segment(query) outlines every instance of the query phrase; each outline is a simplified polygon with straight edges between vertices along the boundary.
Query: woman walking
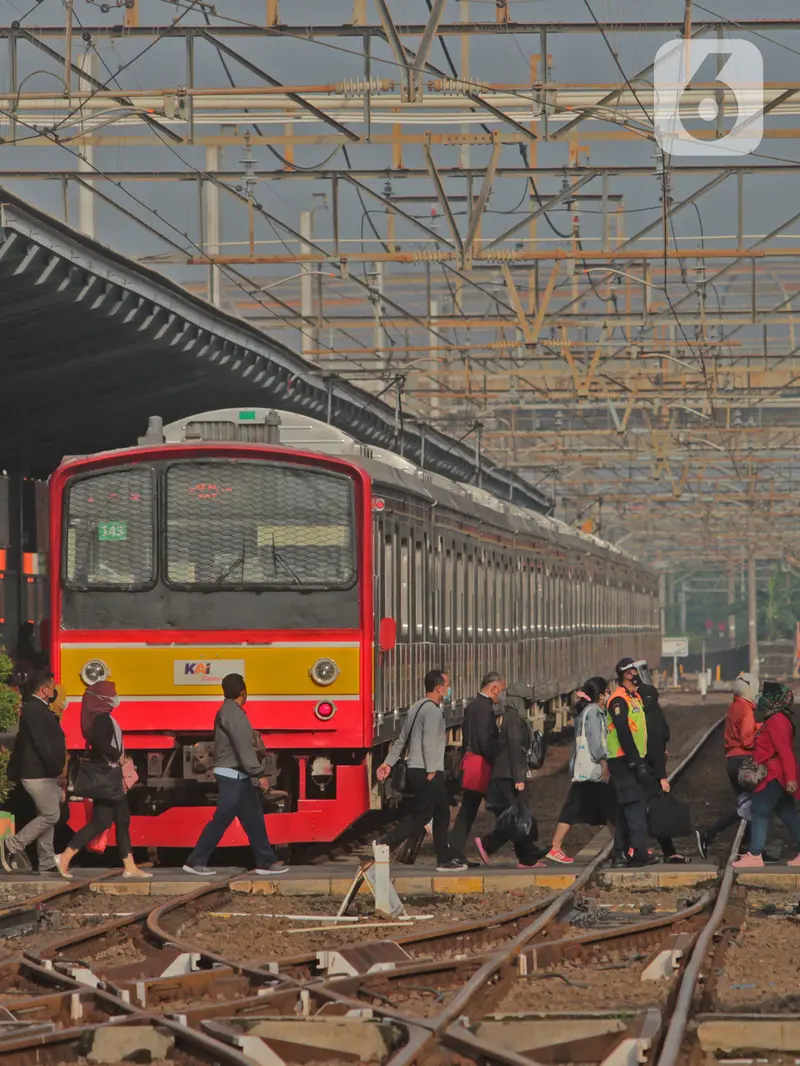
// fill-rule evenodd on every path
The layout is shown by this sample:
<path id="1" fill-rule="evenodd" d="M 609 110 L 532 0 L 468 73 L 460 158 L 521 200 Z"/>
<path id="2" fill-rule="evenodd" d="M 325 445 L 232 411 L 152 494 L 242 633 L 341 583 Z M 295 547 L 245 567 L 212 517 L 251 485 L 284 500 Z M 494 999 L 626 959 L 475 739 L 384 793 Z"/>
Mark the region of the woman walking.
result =
<path id="1" fill-rule="evenodd" d="M 126 761 L 121 728 L 111 712 L 120 703 L 113 681 L 102 681 L 88 687 L 84 693 L 81 710 L 81 729 L 89 750 L 88 760 L 120 767 L 120 794 L 112 799 L 94 799 L 92 820 L 76 833 L 63 853 L 55 858 L 61 877 L 72 879 L 69 867 L 73 859 L 92 839 L 115 825 L 117 847 L 124 867 L 123 878 L 151 878 L 152 874 L 142 871 L 135 865 L 131 851 L 130 832 L 130 814 L 123 788 L 123 765 Z"/>
<path id="2" fill-rule="evenodd" d="M 526 713 L 533 694 L 527 685 L 517 683 L 508 685 L 503 710 L 503 719 L 499 739 L 499 749 L 493 763 L 487 806 L 495 812 L 497 818 L 494 829 L 483 838 L 475 837 L 475 845 L 483 863 L 489 865 L 489 856 L 501 848 L 505 843 L 512 842 L 520 869 L 525 869 L 545 866 L 539 860 L 542 853 L 536 844 L 537 828 L 529 808 L 529 773 L 528 754 L 532 740 L 532 732 L 527 720 Z M 523 822 L 527 824 L 524 833 L 520 828 Z"/>
<path id="3" fill-rule="evenodd" d="M 798 772 L 794 749 L 795 728 L 792 718 L 794 697 L 792 690 L 783 685 L 774 691 L 761 697 L 758 706 L 764 721 L 756 737 L 753 759 L 757 765 L 766 767 L 766 775 L 752 793 L 750 850 L 732 865 L 737 869 L 757 868 L 764 865 L 763 855 L 771 814 L 776 814 L 791 833 L 800 853 L 800 816 L 794 797 L 798 787 Z M 795 867 L 800 865 L 799 853 L 786 864 Z"/>
<path id="4" fill-rule="evenodd" d="M 610 779 L 607 762 L 607 726 L 606 707 L 609 695 L 607 679 L 597 676 L 588 679 L 577 694 L 574 722 L 575 742 L 569 765 L 573 781 L 561 811 L 550 849 L 545 857 L 560 864 L 571 864 L 575 860 L 564 852 L 563 843 L 571 827 L 577 824 L 600 826 L 606 824 L 615 825 L 617 820 L 617 801 L 614 788 L 609 784 Z M 618 851 L 624 846 L 620 841 Z"/>

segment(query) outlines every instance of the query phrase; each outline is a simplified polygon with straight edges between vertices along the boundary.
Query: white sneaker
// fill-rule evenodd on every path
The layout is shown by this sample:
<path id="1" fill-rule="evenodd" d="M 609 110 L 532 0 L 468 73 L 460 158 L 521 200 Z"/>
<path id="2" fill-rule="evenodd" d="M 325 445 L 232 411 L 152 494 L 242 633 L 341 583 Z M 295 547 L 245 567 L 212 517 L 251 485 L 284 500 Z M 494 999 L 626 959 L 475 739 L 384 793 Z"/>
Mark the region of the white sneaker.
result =
<path id="1" fill-rule="evenodd" d="M 211 876 L 216 874 L 215 870 L 211 868 L 202 866 L 192 866 L 185 863 L 182 868 L 183 872 L 200 876 Z"/>
<path id="2" fill-rule="evenodd" d="M 262 876 L 273 876 L 286 873 L 289 869 L 288 866 L 280 862 L 276 862 L 268 868 L 257 868 L 253 870 L 254 874 Z"/>

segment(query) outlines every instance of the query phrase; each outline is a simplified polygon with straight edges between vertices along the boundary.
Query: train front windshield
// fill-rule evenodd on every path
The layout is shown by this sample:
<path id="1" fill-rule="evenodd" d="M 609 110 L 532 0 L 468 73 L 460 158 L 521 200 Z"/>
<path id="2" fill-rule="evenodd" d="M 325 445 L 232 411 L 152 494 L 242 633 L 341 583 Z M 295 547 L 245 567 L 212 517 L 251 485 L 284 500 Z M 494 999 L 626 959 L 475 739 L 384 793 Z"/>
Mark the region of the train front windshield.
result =
<path id="1" fill-rule="evenodd" d="M 100 472 L 77 480 L 70 488 L 65 519 L 65 585 L 75 590 L 108 589 L 145 590 L 160 582 L 174 589 L 218 591 L 241 589 L 337 590 L 350 588 L 356 580 L 356 539 L 352 480 L 339 474 L 266 461 L 233 461 L 222 459 L 165 462 Z"/>

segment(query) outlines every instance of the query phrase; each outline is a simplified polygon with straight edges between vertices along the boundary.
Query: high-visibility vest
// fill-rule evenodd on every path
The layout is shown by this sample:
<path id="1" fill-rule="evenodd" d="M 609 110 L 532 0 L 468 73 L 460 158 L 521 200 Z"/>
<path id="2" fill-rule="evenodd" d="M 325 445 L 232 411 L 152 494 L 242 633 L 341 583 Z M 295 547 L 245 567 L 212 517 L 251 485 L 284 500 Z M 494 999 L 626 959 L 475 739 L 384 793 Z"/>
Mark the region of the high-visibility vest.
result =
<path id="1" fill-rule="evenodd" d="M 647 747 L 647 728 L 646 717 L 641 699 L 637 694 L 631 693 L 623 686 L 619 686 L 611 695 L 608 702 L 608 706 L 617 698 L 623 698 L 628 706 L 628 724 L 640 757 L 645 758 Z M 609 758 L 621 757 L 624 753 L 611 712 L 607 711 L 608 732 L 607 745 Z"/>

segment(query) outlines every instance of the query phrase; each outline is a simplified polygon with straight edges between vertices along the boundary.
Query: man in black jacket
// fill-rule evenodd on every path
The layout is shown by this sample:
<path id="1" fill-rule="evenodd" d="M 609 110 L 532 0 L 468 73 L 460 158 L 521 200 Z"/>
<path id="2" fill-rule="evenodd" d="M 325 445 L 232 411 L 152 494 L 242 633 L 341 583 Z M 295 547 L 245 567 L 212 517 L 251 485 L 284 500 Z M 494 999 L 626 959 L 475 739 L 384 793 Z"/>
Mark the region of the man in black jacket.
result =
<path id="1" fill-rule="evenodd" d="M 462 755 L 471 753 L 484 759 L 490 769 L 499 751 L 499 732 L 494 709 L 506 687 L 506 682 L 501 673 L 491 672 L 482 677 L 480 693 L 465 707 L 462 731 Z M 454 856 L 462 860 L 467 838 L 487 792 L 463 787 L 461 805 L 451 835 L 451 848 Z M 489 773 L 487 768 L 487 789 Z"/>
<path id="2" fill-rule="evenodd" d="M 19 728 L 8 767 L 8 778 L 20 782 L 35 804 L 37 815 L 18 833 L 3 841 L 10 865 L 17 869 L 30 869 L 30 863 L 25 853 L 26 847 L 35 841 L 37 846 L 38 870 L 41 875 L 59 877 L 54 852 L 54 830 L 60 816 L 60 807 L 65 783 L 66 747 L 65 736 L 58 718 L 49 705 L 56 699 L 56 690 L 52 674 L 48 670 L 35 670 L 25 685 L 30 694 L 21 707 Z"/>

